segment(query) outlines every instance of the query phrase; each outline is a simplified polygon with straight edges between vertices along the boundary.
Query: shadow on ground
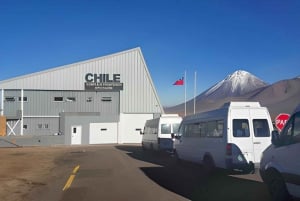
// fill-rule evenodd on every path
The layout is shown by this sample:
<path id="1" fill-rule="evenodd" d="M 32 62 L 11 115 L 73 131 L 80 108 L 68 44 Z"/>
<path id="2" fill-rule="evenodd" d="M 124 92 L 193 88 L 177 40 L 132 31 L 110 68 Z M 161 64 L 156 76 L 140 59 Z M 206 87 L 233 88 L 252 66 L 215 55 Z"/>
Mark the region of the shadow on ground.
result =
<path id="1" fill-rule="evenodd" d="M 231 176 L 223 170 L 218 170 L 211 176 L 206 175 L 202 167 L 198 165 L 187 163 L 182 163 L 178 164 L 170 155 L 164 154 L 159 154 L 146 151 L 143 151 L 140 146 L 122 145 L 124 146 L 116 146 L 116 148 L 127 152 L 128 155 L 135 159 L 162 166 L 160 167 L 142 167 L 140 168 L 148 177 L 161 186 L 175 193 L 194 201 L 202 200 L 211 201 L 228 200 L 235 201 L 233 200 L 254 201 L 266 201 L 271 200 L 265 184 L 260 182 L 234 177 Z"/>

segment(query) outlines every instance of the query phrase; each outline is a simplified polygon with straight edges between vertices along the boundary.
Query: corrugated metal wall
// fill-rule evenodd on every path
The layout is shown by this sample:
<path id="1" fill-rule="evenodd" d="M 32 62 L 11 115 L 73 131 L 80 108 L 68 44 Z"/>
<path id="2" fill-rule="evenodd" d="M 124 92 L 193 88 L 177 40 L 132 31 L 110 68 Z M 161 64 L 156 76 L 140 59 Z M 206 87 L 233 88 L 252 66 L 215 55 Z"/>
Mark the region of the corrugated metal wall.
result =
<path id="1" fill-rule="evenodd" d="M 120 91 L 120 113 L 163 113 L 163 109 L 161 105 L 156 91 L 142 54 L 140 48 L 136 48 L 134 49 L 102 57 L 81 62 L 63 66 L 40 72 L 3 81 L 0 82 L 0 88 L 5 89 L 28 89 L 51 90 L 84 90 L 85 77 L 86 73 L 94 73 L 98 74 L 102 73 L 111 74 L 120 74 L 120 80 L 124 85 L 123 91 Z"/>
<path id="2" fill-rule="evenodd" d="M 23 134 L 26 135 L 47 135 L 52 134 L 52 135 L 59 132 L 59 119 L 58 117 L 56 118 L 24 118 L 24 123 L 22 124 L 26 126 L 27 127 L 23 129 Z"/>
<path id="3" fill-rule="evenodd" d="M 104 114 L 119 116 L 119 92 L 96 92 L 74 91 L 46 91 L 36 90 L 32 91 L 24 90 L 24 96 L 28 100 L 23 103 L 24 107 L 24 117 L 45 116 L 57 116 L 62 112 L 99 112 L 104 115 Z M 4 92 L 4 98 L 9 97 L 14 97 L 15 101 L 4 101 L 4 105 L 5 109 L 4 114 L 6 116 L 17 116 L 17 110 L 20 110 L 21 106 L 21 102 L 18 100 L 21 96 L 20 90 L 9 90 Z M 53 97 L 62 97 L 64 101 L 55 101 Z M 109 96 L 111 101 L 107 101 Z M 74 101 L 69 100 L 74 97 Z"/>

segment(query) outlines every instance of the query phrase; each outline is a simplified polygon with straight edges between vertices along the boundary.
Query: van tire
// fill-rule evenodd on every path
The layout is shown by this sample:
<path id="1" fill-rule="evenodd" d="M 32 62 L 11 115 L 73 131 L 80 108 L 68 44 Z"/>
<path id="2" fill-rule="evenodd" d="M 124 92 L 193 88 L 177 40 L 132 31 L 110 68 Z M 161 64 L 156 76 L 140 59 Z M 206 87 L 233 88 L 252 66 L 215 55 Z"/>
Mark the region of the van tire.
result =
<path id="1" fill-rule="evenodd" d="M 274 169 L 271 169 L 266 172 L 266 181 L 269 191 L 271 195 L 272 201 L 286 201 L 291 200 L 291 197 L 288 192 L 287 189 L 286 185 L 282 176 L 278 171 Z"/>
<path id="2" fill-rule="evenodd" d="M 214 172 L 216 168 L 213 160 L 211 156 L 207 155 L 205 155 L 203 159 L 203 167 L 205 172 L 209 175 L 210 175 Z"/>

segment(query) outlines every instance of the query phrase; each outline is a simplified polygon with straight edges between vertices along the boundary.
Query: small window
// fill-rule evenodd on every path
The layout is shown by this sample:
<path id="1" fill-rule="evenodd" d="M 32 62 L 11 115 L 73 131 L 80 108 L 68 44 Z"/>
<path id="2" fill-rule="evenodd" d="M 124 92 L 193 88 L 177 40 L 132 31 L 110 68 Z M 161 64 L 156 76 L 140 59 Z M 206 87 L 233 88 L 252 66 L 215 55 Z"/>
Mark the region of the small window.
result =
<path id="1" fill-rule="evenodd" d="M 23 125 L 23 129 L 25 129 L 25 131 L 28 127 L 28 125 Z"/>
<path id="2" fill-rule="evenodd" d="M 15 101 L 15 97 L 9 96 L 10 97 L 5 97 L 5 101 L 10 102 L 14 102 Z"/>
<path id="3" fill-rule="evenodd" d="M 68 102 L 75 102 L 76 100 L 76 98 L 74 97 L 67 97 L 66 100 Z"/>
<path id="4" fill-rule="evenodd" d="M 63 97 L 54 97 L 54 101 L 57 102 L 62 102 L 63 101 Z"/>
<path id="5" fill-rule="evenodd" d="M 28 100 L 28 98 L 27 97 L 23 97 L 23 101 L 23 102 L 27 102 Z M 22 98 L 22 97 L 18 97 L 18 101 L 21 102 Z"/>
<path id="6" fill-rule="evenodd" d="M 173 133 L 176 133 L 177 135 L 178 131 L 180 124 L 178 123 L 173 123 L 172 125 L 173 129 Z"/>
<path id="7" fill-rule="evenodd" d="M 281 139 L 284 145 L 288 145 L 296 143 L 300 143 L 300 114 L 299 112 L 297 113 L 291 117 L 290 118 L 286 124 L 282 132 L 281 133 L 282 137 Z"/>
<path id="8" fill-rule="evenodd" d="M 254 133 L 255 137 L 268 137 L 270 136 L 270 132 L 267 120 L 265 119 L 254 119 L 253 122 Z"/>
<path id="9" fill-rule="evenodd" d="M 300 136 L 300 112 L 296 113 L 298 114 L 295 114 L 294 125 L 294 131 L 293 135 L 299 138 Z"/>
<path id="10" fill-rule="evenodd" d="M 236 137 L 250 137 L 249 126 L 249 124 L 248 119 L 234 119 L 233 122 L 233 136 Z"/>
<path id="11" fill-rule="evenodd" d="M 293 133 L 294 141 L 298 143 L 300 143 L 300 113 L 299 111 L 296 115 L 295 113 L 294 125 L 294 129 Z"/>
<path id="12" fill-rule="evenodd" d="M 112 101 L 112 98 L 110 97 L 102 97 L 101 101 L 105 102 L 109 102 Z"/>
<path id="13" fill-rule="evenodd" d="M 161 124 L 161 134 L 171 134 L 171 124 Z"/>
<path id="14" fill-rule="evenodd" d="M 38 129 L 42 129 L 42 124 L 38 124 Z"/>
<path id="15" fill-rule="evenodd" d="M 44 128 L 47 129 L 49 128 L 49 125 L 48 124 L 44 124 Z"/>

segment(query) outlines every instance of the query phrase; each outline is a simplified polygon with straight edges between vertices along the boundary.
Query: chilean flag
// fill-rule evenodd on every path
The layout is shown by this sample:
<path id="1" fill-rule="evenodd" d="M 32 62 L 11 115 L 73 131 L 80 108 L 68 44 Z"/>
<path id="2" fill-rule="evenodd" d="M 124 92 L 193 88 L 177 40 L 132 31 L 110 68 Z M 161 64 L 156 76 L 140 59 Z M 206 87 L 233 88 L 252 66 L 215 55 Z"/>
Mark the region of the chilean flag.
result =
<path id="1" fill-rule="evenodd" d="M 173 85 L 184 85 L 184 77 L 182 77 L 182 78 L 176 81 Z"/>

